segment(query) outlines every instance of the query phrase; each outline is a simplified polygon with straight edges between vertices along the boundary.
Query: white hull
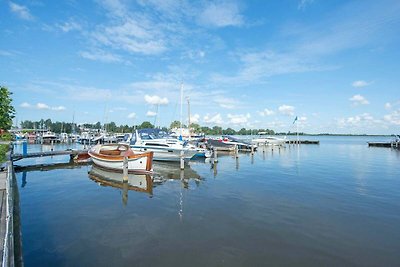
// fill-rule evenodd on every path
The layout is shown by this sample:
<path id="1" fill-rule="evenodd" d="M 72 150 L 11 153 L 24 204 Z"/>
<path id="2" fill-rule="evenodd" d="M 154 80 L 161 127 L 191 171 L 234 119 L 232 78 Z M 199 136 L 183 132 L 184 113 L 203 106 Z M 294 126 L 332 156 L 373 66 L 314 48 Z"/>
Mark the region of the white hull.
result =
<path id="1" fill-rule="evenodd" d="M 281 146 L 285 145 L 286 141 L 286 139 L 269 139 L 259 138 L 257 139 L 253 139 L 252 142 L 256 144 L 269 145 L 277 146 Z"/>
<path id="2" fill-rule="evenodd" d="M 112 170 L 122 171 L 123 169 L 123 161 L 111 161 L 98 158 L 92 155 L 91 156 L 93 163 L 100 167 Z M 149 172 L 147 171 L 146 171 L 147 161 L 147 157 L 141 157 L 143 158 L 132 159 L 128 160 L 128 169 L 129 171 L 140 172 Z"/>
<path id="3" fill-rule="evenodd" d="M 180 155 L 182 150 L 178 149 L 168 148 L 163 148 L 147 146 L 141 146 L 131 145 L 131 149 L 134 151 L 141 151 L 139 152 L 151 151 L 154 153 L 153 158 L 153 160 L 160 161 L 180 161 Z M 193 150 L 183 149 L 184 153 L 184 160 L 190 160 L 194 155 L 198 153 L 197 151 Z"/>

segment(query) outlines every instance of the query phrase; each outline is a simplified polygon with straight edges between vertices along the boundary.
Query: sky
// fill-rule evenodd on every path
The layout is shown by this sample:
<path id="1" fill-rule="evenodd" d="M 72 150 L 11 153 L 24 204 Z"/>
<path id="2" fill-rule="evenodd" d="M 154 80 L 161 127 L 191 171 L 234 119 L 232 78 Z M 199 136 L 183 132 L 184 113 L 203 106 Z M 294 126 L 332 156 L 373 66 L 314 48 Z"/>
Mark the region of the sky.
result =
<path id="1" fill-rule="evenodd" d="M 46 0 L 0 0 L 0 84 L 9 88 L 13 93 L 13 104 L 16 110 L 16 121 L 48 119 L 80 123 L 113 122 L 131 125 L 147 121 L 160 126 L 168 126 L 174 120 L 180 120 L 180 92 L 183 87 L 183 119 L 186 124 L 188 117 L 188 100 L 190 104 L 191 121 L 204 126 L 220 126 L 224 128 L 268 128 L 280 132 L 296 131 L 297 126 L 300 131 L 311 133 L 400 134 L 400 1 L 340 1 L 304 0 L 260 1 L 120 0 L 54 1 Z"/>

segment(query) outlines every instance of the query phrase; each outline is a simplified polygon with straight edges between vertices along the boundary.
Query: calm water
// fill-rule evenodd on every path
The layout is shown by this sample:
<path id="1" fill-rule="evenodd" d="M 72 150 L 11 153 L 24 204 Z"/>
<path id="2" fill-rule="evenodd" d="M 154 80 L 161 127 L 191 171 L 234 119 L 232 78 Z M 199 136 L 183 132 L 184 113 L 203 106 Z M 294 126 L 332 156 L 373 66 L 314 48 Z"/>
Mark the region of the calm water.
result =
<path id="1" fill-rule="evenodd" d="M 320 145 L 303 145 L 298 148 L 293 146 L 278 150 L 259 150 L 255 155 L 241 154 L 237 160 L 230 155 L 220 155 L 216 168 L 211 168 L 211 164 L 203 161 L 193 161 L 182 174 L 176 165 L 153 163 L 158 174 L 154 176 L 154 182 L 142 176 L 130 176 L 132 187 L 126 188 L 119 182 L 120 176 L 102 172 L 88 165 L 71 168 L 25 172 L 17 174 L 20 193 L 24 258 L 26 266 L 400 266 L 400 151 L 387 148 L 368 148 L 365 141 L 384 140 L 388 138 L 354 137 L 314 137 L 322 141 Z M 67 157 L 58 157 L 59 162 L 65 162 Z M 21 164 L 32 164 L 32 162 L 17 162 Z M 30 147 L 32 151 L 40 148 Z"/>

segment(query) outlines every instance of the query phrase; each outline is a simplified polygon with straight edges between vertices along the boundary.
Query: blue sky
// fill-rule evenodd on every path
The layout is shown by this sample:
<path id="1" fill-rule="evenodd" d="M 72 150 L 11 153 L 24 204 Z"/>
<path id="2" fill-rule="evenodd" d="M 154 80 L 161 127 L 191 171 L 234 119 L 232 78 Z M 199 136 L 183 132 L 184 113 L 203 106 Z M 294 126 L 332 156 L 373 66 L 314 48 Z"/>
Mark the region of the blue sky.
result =
<path id="1" fill-rule="evenodd" d="M 278 131 L 294 131 L 293 119 L 297 116 L 299 129 L 308 132 L 391 134 L 400 132 L 400 1 L 329 1 L 315 0 L 271 1 L 219 1 L 123 0 L 11 1 L 1 0 L 0 5 L 0 83 L 12 90 L 18 121 L 46 119 L 72 121 L 73 114 L 77 123 L 114 122 L 129 125 L 147 120 L 162 126 L 180 118 L 180 87 L 183 82 L 185 99 L 190 98 L 191 120 L 201 125 L 240 128 L 269 128 Z M 187 120 L 187 104 L 182 109 Z"/>

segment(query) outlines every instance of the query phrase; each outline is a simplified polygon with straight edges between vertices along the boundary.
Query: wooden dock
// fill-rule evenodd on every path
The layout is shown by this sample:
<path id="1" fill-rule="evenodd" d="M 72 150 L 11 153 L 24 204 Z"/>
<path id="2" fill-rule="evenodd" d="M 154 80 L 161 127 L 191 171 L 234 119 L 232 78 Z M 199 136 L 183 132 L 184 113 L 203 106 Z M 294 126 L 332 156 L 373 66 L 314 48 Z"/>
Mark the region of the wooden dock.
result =
<path id="1" fill-rule="evenodd" d="M 297 140 L 299 141 L 295 140 L 287 140 L 286 143 L 289 144 L 314 144 L 319 145 L 320 142 L 317 140 Z"/>
<path id="2" fill-rule="evenodd" d="M 68 155 L 72 158 L 76 157 L 75 156 L 87 154 L 88 150 L 65 150 L 61 151 L 51 151 L 41 152 L 37 152 L 22 154 L 12 154 L 11 156 L 13 161 L 15 161 L 27 158 L 44 157 L 53 156 Z"/>
<path id="3" fill-rule="evenodd" d="M 368 142 L 368 146 L 371 147 L 383 147 L 400 148 L 400 142 Z"/>

